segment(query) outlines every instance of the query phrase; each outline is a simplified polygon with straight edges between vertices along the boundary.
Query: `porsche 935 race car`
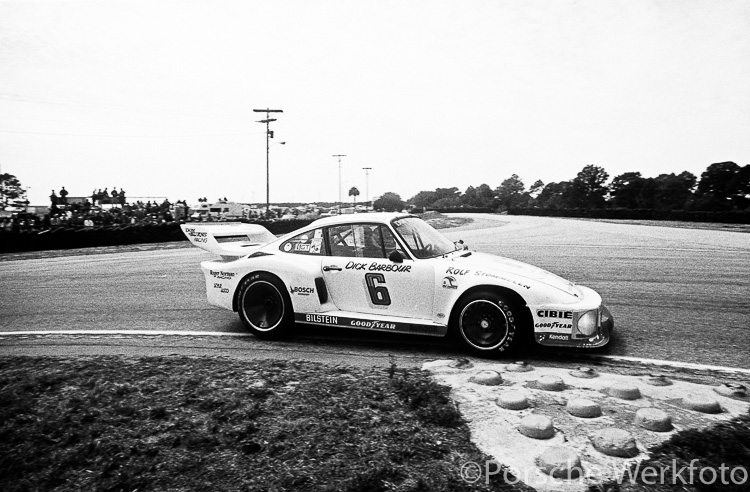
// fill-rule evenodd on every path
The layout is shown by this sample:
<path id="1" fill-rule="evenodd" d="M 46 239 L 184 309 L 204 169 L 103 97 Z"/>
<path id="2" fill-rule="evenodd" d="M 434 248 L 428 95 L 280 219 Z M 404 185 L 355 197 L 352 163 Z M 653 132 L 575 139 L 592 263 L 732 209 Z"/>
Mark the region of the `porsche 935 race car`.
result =
<path id="1" fill-rule="evenodd" d="M 194 245 L 222 257 L 201 263 L 209 304 L 237 312 L 245 328 L 260 338 L 271 339 L 279 337 L 295 323 L 416 334 L 439 337 L 452 332 L 473 353 L 486 356 L 502 353 L 514 347 L 524 338 L 533 339 L 540 345 L 595 348 L 608 344 L 614 321 L 598 293 L 539 268 L 506 258 L 468 250 L 462 243 L 454 243 L 417 216 L 388 213 L 371 213 L 334 216 L 318 220 L 279 239 L 261 225 L 237 223 L 212 224 L 188 223 L 180 227 Z"/>

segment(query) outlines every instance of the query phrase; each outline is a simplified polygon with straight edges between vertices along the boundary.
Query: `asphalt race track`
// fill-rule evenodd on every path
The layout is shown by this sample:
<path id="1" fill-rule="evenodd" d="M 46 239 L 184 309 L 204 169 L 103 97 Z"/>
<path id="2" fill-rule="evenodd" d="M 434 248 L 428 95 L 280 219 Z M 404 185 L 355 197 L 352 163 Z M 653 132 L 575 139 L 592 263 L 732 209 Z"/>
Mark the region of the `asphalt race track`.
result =
<path id="1" fill-rule="evenodd" d="M 477 215 L 477 221 L 469 227 L 443 231 L 453 240 L 462 239 L 474 250 L 497 254 L 534 264 L 599 291 L 615 317 L 616 334 L 609 346 L 591 353 L 616 355 L 745 368 L 750 369 L 750 236 L 746 233 L 622 224 L 570 219 Z M 245 332 L 236 314 L 206 305 L 205 285 L 198 263 L 211 255 L 192 247 L 175 249 L 3 261 L 0 266 L 0 332 L 67 330 L 154 330 L 222 332 Z M 296 338 L 317 338 L 319 344 L 336 338 L 367 344 L 371 338 L 387 351 L 389 340 L 381 335 L 315 329 L 311 334 L 297 330 Z M 418 353 L 420 345 L 428 348 L 431 339 L 407 339 Z M 243 338 L 243 343 L 253 343 L 254 338 Z"/>

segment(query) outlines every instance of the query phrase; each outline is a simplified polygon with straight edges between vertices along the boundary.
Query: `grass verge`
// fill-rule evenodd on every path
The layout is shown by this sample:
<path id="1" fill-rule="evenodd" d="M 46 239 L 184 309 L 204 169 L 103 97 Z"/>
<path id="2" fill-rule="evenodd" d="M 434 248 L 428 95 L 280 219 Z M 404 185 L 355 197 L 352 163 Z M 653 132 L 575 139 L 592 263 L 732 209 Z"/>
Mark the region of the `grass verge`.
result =
<path id="1" fill-rule="evenodd" d="M 597 489 L 609 492 L 642 492 L 646 491 L 667 492 L 706 492 L 710 491 L 735 492 L 747 492 L 750 488 L 750 479 L 748 465 L 750 461 L 750 413 L 725 421 L 702 430 L 688 429 L 677 433 L 668 440 L 650 450 L 650 458 L 630 468 L 617 483 L 607 484 Z"/>
<path id="2" fill-rule="evenodd" d="M 213 490 L 280 491 L 284 490 L 407 491 L 523 490 L 500 482 L 501 473 L 489 483 L 468 484 L 460 477 L 462 463 L 488 459 L 470 442 L 468 429 L 448 396 L 448 390 L 417 370 L 390 369 L 377 371 L 296 361 L 258 361 L 249 363 L 223 359 L 171 357 L 139 358 L 98 357 L 86 359 L 11 357 L 0 360 L 0 491 L 38 490 Z"/>

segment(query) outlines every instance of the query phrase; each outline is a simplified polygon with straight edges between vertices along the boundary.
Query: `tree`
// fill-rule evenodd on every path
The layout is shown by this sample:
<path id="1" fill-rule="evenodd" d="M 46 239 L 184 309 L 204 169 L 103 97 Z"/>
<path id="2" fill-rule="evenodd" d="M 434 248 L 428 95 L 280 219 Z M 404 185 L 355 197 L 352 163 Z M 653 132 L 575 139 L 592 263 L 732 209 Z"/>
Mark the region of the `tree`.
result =
<path id="1" fill-rule="evenodd" d="M 593 165 L 586 165 L 572 182 L 570 187 L 566 192 L 563 197 L 566 206 L 572 208 L 603 208 L 606 202 L 605 197 L 608 191 L 606 186 L 604 186 L 609 176 L 607 172 L 601 167 Z"/>
<path id="2" fill-rule="evenodd" d="M 461 193 L 457 187 L 452 187 L 450 188 L 437 188 L 435 191 L 435 195 L 436 199 L 432 206 L 436 208 L 448 208 L 459 207 L 461 203 L 460 198 Z"/>
<path id="3" fill-rule="evenodd" d="M 360 192 L 359 191 L 356 187 L 352 187 L 349 191 L 348 195 L 351 196 L 353 196 L 354 201 L 354 205 L 356 208 L 356 197 L 359 196 Z"/>
<path id="4" fill-rule="evenodd" d="M 422 209 L 432 207 L 432 204 L 437 200 L 435 192 L 431 191 L 421 191 L 408 201 L 416 208 Z"/>
<path id="5" fill-rule="evenodd" d="M 542 180 L 538 180 L 530 187 L 529 191 L 529 195 L 533 198 L 536 198 L 540 194 L 544 187 L 544 184 Z"/>
<path id="6" fill-rule="evenodd" d="M 564 208 L 564 203 L 563 198 L 573 184 L 569 181 L 556 183 L 557 182 L 552 182 L 547 184 L 540 193 L 536 199 L 536 203 L 540 208 L 551 209 L 557 209 Z"/>
<path id="7" fill-rule="evenodd" d="M 461 193 L 455 186 L 451 188 L 438 188 L 434 191 L 421 191 L 408 201 L 416 208 L 422 209 L 431 208 L 450 208 L 459 207 L 461 203 L 460 197 Z"/>
<path id="8" fill-rule="evenodd" d="M 696 208 L 707 210 L 729 210 L 733 208 L 743 209 L 747 208 L 750 191 L 750 171 L 747 166 L 742 168 L 734 162 L 713 163 L 702 174 L 696 192 Z"/>
<path id="9" fill-rule="evenodd" d="M 643 208 L 643 202 L 642 193 L 645 187 L 646 181 L 642 176 L 640 172 L 627 172 L 613 178 L 609 187 L 609 191 L 611 198 L 610 205 L 615 208 L 623 208 L 632 209 Z"/>
<path id="10" fill-rule="evenodd" d="M 479 207 L 491 208 L 495 208 L 495 203 L 496 197 L 494 192 L 489 185 L 485 184 L 481 184 L 476 190 L 476 194 L 478 202 Z"/>
<path id="11" fill-rule="evenodd" d="M 655 191 L 654 202 L 655 208 L 665 210 L 679 210 L 684 209 L 691 199 L 693 195 L 693 189 L 695 188 L 697 180 L 696 176 L 689 172 L 685 171 L 678 175 L 672 174 L 663 174 L 653 179 L 655 186 Z"/>
<path id="12" fill-rule="evenodd" d="M 381 210 L 391 212 L 395 212 L 400 211 L 404 209 L 404 203 L 399 195 L 395 193 L 391 192 L 386 192 L 372 204 L 375 210 Z"/>
<path id="13" fill-rule="evenodd" d="M 495 191 L 500 207 L 506 210 L 516 206 L 521 206 L 528 201 L 529 196 L 525 192 L 525 186 L 519 176 L 514 173 L 511 177 L 503 181 L 499 187 Z"/>
<path id="14" fill-rule="evenodd" d="M 22 186 L 18 178 L 13 175 L 6 173 L 0 174 L 0 209 L 5 210 L 11 200 L 15 201 L 26 195 L 26 191 Z"/>
<path id="15" fill-rule="evenodd" d="M 469 186 L 460 198 L 460 201 L 462 205 L 470 207 L 477 207 L 479 202 L 477 196 L 477 190 L 473 186 Z"/>
<path id="16" fill-rule="evenodd" d="M 735 193 L 733 200 L 736 207 L 742 210 L 750 209 L 750 163 L 739 169 L 735 179 L 736 184 L 734 185 Z"/>

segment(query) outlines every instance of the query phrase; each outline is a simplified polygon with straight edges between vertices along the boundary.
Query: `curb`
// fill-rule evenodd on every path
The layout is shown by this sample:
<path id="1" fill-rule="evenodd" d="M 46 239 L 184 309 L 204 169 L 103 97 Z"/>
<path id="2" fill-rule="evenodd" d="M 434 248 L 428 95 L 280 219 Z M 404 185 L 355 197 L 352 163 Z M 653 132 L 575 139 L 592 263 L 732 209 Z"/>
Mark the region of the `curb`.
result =
<path id="1" fill-rule="evenodd" d="M 470 429 L 472 440 L 478 448 L 504 466 L 519 480 L 540 491 L 584 492 L 619 478 L 625 469 L 648 458 L 648 449 L 661 444 L 678 432 L 688 429 L 702 429 L 719 422 L 729 420 L 750 411 L 750 395 L 733 390 L 741 385 L 727 386 L 694 382 L 690 375 L 680 380 L 678 375 L 660 378 L 657 385 L 642 376 L 597 370 L 597 377 L 591 377 L 592 371 L 572 371 L 562 364 L 538 366 L 522 372 L 498 362 L 476 361 L 471 364 L 458 365 L 454 360 L 438 360 L 422 365 L 436 381 L 451 388 L 451 395 Z M 481 383 L 475 375 L 494 373 L 503 383 L 491 387 Z M 575 473 L 559 473 L 563 462 L 575 464 Z M 692 369 L 702 367 L 696 364 L 679 364 Z"/>

